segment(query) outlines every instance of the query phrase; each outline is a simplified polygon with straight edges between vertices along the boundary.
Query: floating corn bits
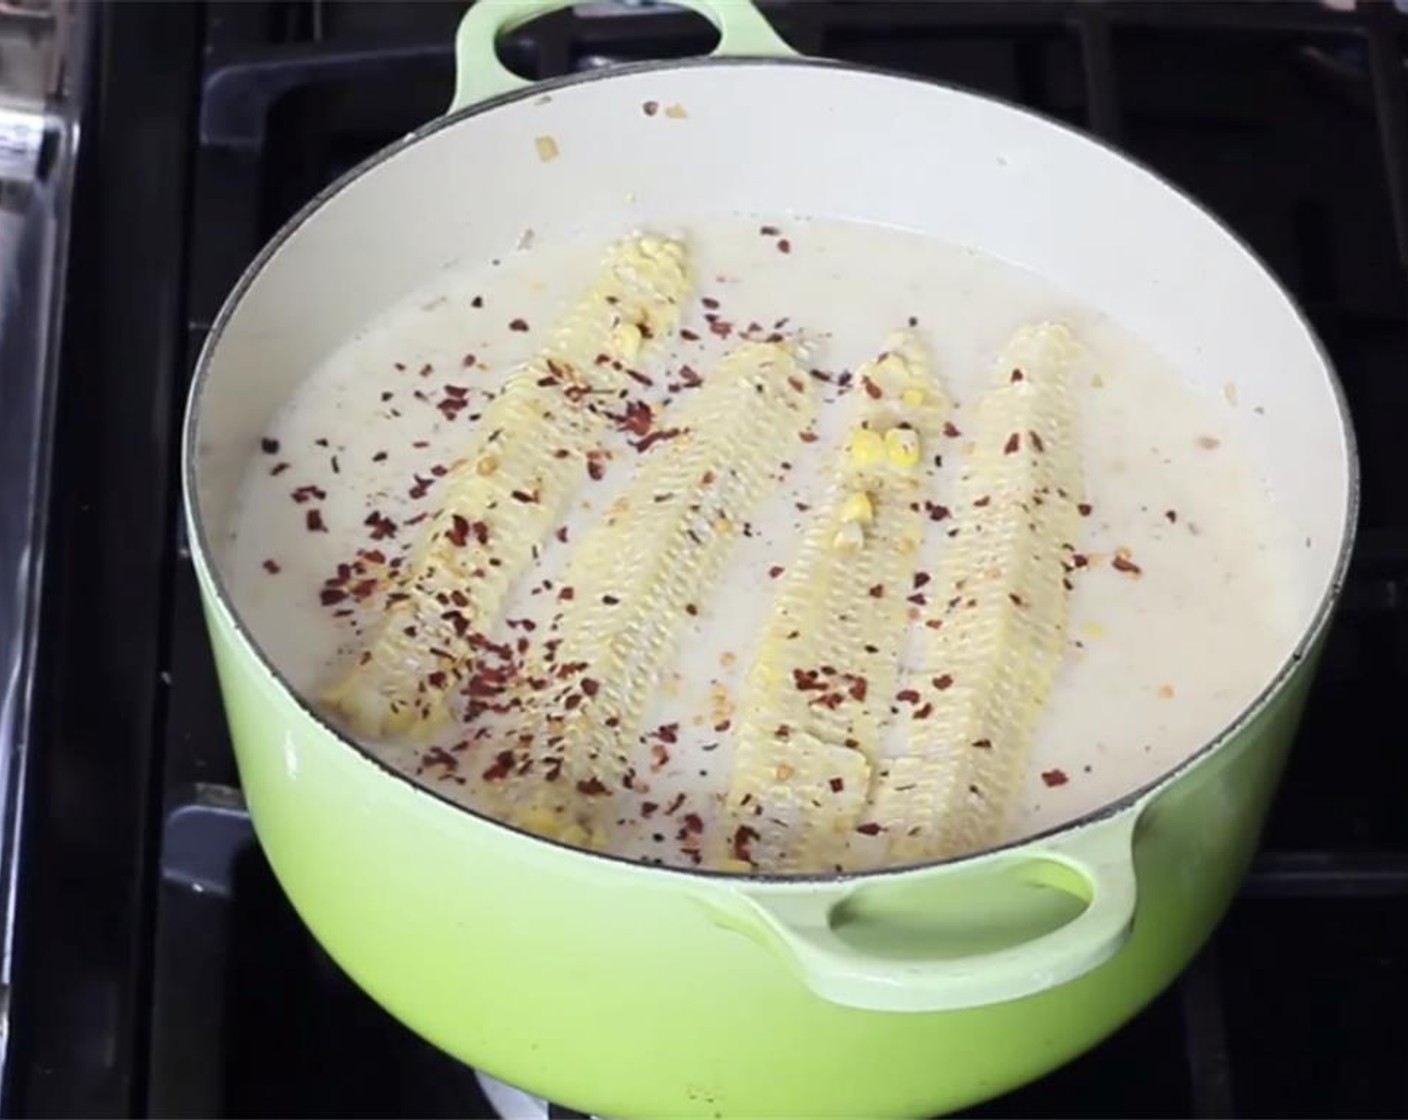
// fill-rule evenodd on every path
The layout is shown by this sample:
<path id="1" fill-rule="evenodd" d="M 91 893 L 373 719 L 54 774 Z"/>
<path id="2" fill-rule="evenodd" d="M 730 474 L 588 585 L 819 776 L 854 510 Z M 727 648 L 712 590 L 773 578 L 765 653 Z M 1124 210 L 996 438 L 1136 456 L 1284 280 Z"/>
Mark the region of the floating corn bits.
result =
<path id="1" fill-rule="evenodd" d="M 901 690 L 900 719 L 911 722 L 902 754 L 879 764 L 868 828 L 878 826 L 889 842 L 890 862 L 942 857 L 980 849 L 999 841 L 1010 805 L 1024 777 L 1032 737 L 1064 653 L 1071 551 L 1079 531 L 1082 479 L 1077 445 L 1075 407 L 1068 388 L 1068 370 L 1079 351 L 1067 328 L 1054 323 L 1022 329 L 1005 348 L 995 364 L 996 386 L 978 403 L 971 455 L 962 468 L 953 520 L 934 580 L 917 666 Z M 910 708 L 932 706 L 929 719 L 913 719 Z"/>
<path id="2" fill-rule="evenodd" d="M 781 465 L 815 417 L 816 401 L 811 381 L 788 344 L 747 342 L 730 351 L 696 392 L 660 421 L 668 437 L 651 447 L 621 498 L 575 547 L 560 585 L 572 589 L 552 636 L 558 640 L 542 672 L 557 684 L 528 703 L 528 727 L 540 728 L 527 790 L 510 814 L 515 823 L 543 834 L 591 842 L 596 799 L 632 784 L 629 755 L 641 731 L 651 696 L 675 655 L 681 630 L 706 598 L 747 517 L 780 474 Z"/>
<path id="3" fill-rule="evenodd" d="M 906 333 L 891 339 L 884 354 L 858 371 L 852 397 L 858 418 L 836 460 L 832 492 L 813 514 L 798 551 L 784 574 L 740 698 L 741 722 L 726 805 L 724 862 L 748 859 L 776 870 L 824 866 L 855 824 L 868 798 L 871 769 L 897 685 L 897 649 L 904 640 L 914 559 L 924 534 L 921 454 L 940 432 L 951 406 L 918 341 Z"/>
<path id="4" fill-rule="evenodd" d="M 473 640 L 489 626 L 514 581 L 525 571 L 583 479 L 610 421 L 605 412 L 631 383 L 628 369 L 651 340 L 674 329 L 690 282 L 686 250 L 681 242 L 639 235 L 612 246 L 594 285 L 561 320 L 540 352 L 514 372 L 475 425 L 473 441 L 440 485 L 440 508 L 428 522 L 386 600 L 385 611 L 372 637 L 346 673 L 321 696 L 362 737 L 428 734 L 447 717 L 449 695 L 463 680 L 474 655 Z"/>

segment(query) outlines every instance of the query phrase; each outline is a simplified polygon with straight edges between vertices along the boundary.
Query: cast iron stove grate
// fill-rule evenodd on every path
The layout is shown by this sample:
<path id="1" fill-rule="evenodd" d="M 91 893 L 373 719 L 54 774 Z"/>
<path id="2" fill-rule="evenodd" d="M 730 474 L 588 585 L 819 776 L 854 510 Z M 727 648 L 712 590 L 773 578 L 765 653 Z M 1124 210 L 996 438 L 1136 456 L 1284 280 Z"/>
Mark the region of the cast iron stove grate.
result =
<path id="1" fill-rule="evenodd" d="M 176 516 L 177 416 L 194 355 L 238 272 L 288 215 L 341 171 L 440 111 L 449 97 L 451 36 L 461 5 L 306 2 L 109 6 L 79 225 L 88 232 L 77 269 L 61 404 L 41 755 L 36 761 L 8 1106 L 15 1113 L 201 1115 L 489 1115 L 473 1073 L 418 1040 L 363 996 L 314 945 L 274 883 L 243 816 L 189 560 Z M 1122 145 L 1211 207 L 1246 239 L 1299 298 L 1334 358 L 1354 409 L 1364 467 L 1364 514 L 1351 581 L 1254 874 L 1213 943 L 1174 987 L 1102 1046 L 1036 1084 L 971 1111 L 981 1116 L 1366 1116 L 1408 1114 L 1408 1033 L 1395 994 L 1408 989 L 1408 753 L 1394 748 L 1408 669 L 1408 345 L 1408 114 L 1403 63 L 1408 21 L 1386 2 L 1347 11 L 1316 3 L 835 3 L 764 4 L 798 50 L 929 74 L 1029 105 Z M 639 4 L 603 15 L 595 4 L 536 22 L 504 45 L 505 58 L 528 76 L 708 50 L 714 36 L 696 18 Z M 114 666 L 95 693 L 94 665 Z"/>

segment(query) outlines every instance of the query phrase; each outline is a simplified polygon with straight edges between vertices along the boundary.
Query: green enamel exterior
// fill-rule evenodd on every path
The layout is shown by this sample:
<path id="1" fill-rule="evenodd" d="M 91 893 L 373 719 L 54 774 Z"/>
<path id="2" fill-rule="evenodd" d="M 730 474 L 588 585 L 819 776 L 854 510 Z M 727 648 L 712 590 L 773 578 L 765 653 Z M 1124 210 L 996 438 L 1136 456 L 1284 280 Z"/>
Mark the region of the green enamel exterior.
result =
<path id="1" fill-rule="evenodd" d="M 435 1044 L 487 1073 L 573 1107 L 609 1116 L 918 1116 L 950 1111 L 1032 1080 L 1088 1048 L 1133 1015 L 1177 975 L 1220 919 L 1245 872 L 1297 722 L 1316 657 L 1306 657 L 1247 725 L 1166 784 L 1088 828 L 1087 845 L 1132 843 L 1139 898 L 1131 932 L 1107 961 L 1078 979 L 1021 999 L 943 1012 L 875 1012 L 841 1005 L 811 991 L 742 891 L 779 910 L 804 897 L 821 909 L 862 889 L 883 891 L 903 912 L 956 911 L 985 883 L 1008 872 L 1018 851 L 888 875 L 787 884 L 721 878 L 633 865 L 536 840 L 464 811 L 396 778 L 331 733 L 284 691 L 240 635 L 198 554 L 198 572 L 243 786 L 262 847 L 286 893 L 321 944 L 386 1009 Z M 1050 918 L 1032 908 L 1033 937 Z"/>
<path id="2" fill-rule="evenodd" d="M 576 0 L 477 0 L 463 16 L 455 37 L 456 83 L 448 113 L 532 84 L 505 68 L 497 57 L 497 38 L 539 17 L 571 6 Z M 719 40 L 712 54 L 735 57 L 748 56 L 783 57 L 795 54 L 749 0 L 673 0 L 707 18 L 719 32 Z"/>

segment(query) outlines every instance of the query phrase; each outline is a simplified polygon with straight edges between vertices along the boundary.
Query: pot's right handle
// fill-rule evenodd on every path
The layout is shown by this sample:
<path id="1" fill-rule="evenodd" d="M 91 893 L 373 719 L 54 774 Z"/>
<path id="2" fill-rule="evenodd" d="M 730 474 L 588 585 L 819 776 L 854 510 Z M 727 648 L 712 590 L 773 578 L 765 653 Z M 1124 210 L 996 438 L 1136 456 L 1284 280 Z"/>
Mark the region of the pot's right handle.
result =
<path id="1" fill-rule="evenodd" d="M 1137 813 L 1123 816 L 996 860 L 992 866 L 1012 868 L 1014 861 L 1025 878 L 1077 895 L 1086 904 L 1081 913 L 1062 926 L 1007 948 L 960 957 L 928 958 L 918 952 L 908 955 L 892 947 L 882 954 L 859 948 L 842 937 L 833 925 L 846 904 L 831 891 L 812 889 L 764 893 L 743 888 L 737 893 L 754 920 L 715 913 L 729 927 L 768 942 L 791 959 L 805 985 L 832 1003 L 873 1011 L 934 1012 L 981 1006 L 1030 996 L 1078 978 L 1108 960 L 1124 943 L 1132 926 L 1138 896 L 1131 849 Z M 917 871 L 911 882 L 923 882 L 925 873 Z"/>
<path id="2" fill-rule="evenodd" d="M 571 6 L 577 0 L 475 0 L 462 19 L 456 35 L 456 86 L 448 112 L 452 113 L 495 96 L 533 84 L 507 70 L 498 58 L 497 43 L 501 36 L 542 15 Z M 788 57 L 797 53 L 777 34 L 751 0 L 671 0 L 707 18 L 718 30 L 721 38 L 711 55 Z"/>

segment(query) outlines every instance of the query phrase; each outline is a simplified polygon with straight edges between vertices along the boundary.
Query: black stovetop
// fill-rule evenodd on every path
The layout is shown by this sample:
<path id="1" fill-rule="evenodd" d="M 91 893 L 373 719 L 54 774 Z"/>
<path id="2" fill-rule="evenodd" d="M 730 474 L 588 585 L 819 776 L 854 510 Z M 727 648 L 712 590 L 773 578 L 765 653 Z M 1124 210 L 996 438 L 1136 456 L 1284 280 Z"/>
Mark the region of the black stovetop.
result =
<path id="1" fill-rule="evenodd" d="M 293 0 L 189 5 L 123 3 L 105 7 L 80 171 L 31 760 L 5 1110 L 18 1115 L 489 1115 L 469 1071 L 412 1036 L 353 987 L 311 940 L 275 884 L 244 818 L 177 509 L 177 425 L 190 365 L 227 291 L 260 244 L 314 191 L 366 155 L 444 109 L 452 80 L 449 42 L 461 5 Z M 1109 138 L 1193 193 L 1242 234 L 1301 301 L 1341 372 L 1357 424 L 1364 470 L 1362 534 L 1347 592 L 1256 870 L 1215 940 L 1174 988 L 1102 1046 L 1039 1083 L 972 1111 L 986 1116 L 1394 1116 L 1408 1113 L 1408 773 L 1401 699 L 1408 686 L 1408 279 L 1408 19 L 1384 2 L 1346 13 L 1315 2 L 781 3 L 764 5 L 799 50 L 929 74 L 1025 104 Z M 507 43 L 505 56 L 527 75 L 708 50 L 713 34 L 692 16 L 637 8 L 624 16 L 548 16 Z"/>

